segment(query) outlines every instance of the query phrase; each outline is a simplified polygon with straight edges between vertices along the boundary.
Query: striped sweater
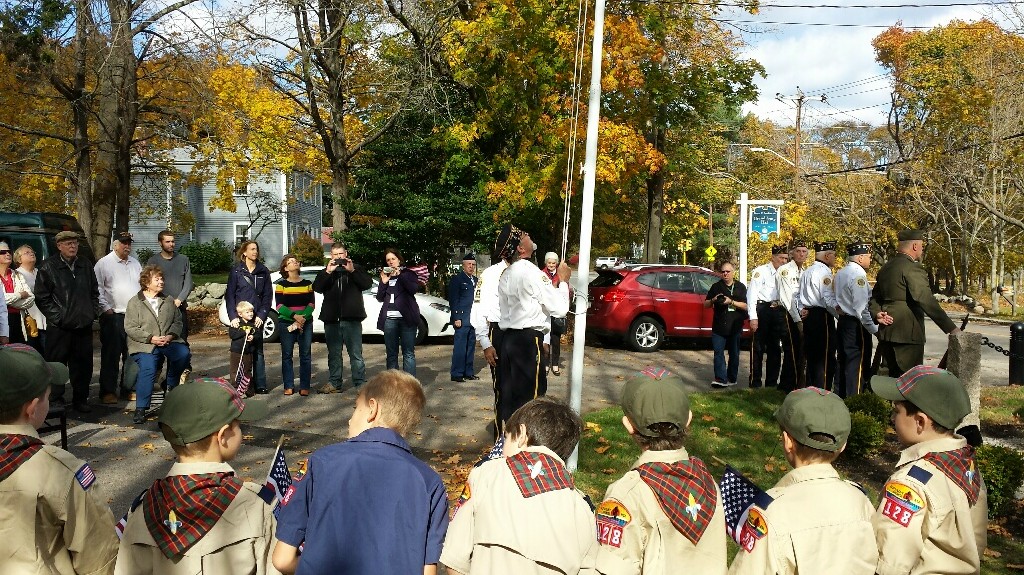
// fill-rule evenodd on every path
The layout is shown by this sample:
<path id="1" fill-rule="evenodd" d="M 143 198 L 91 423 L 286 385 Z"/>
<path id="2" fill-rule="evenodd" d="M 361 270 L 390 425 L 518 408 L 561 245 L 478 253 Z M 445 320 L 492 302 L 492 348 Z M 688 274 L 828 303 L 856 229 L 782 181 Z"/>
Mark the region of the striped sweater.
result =
<path id="1" fill-rule="evenodd" d="M 313 320 L 314 300 L 314 293 L 312 287 L 312 282 L 306 279 L 301 279 L 297 282 L 290 282 L 285 277 L 274 282 L 274 287 L 276 310 L 280 319 L 284 322 L 293 322 L 295 315 L 303 315 L 307 321 Z"/>

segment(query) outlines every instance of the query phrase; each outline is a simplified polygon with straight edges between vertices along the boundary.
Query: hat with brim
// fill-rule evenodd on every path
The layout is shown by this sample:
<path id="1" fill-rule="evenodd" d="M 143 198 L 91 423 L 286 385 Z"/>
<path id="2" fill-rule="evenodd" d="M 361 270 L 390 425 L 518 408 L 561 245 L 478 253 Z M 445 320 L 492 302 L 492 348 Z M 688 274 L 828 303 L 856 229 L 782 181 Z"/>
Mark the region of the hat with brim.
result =
<path id="1" fill-rule="evenodd" d="M 913 404 L 945 429 L 954 429 L 971 411 L 970 399 L 963 385 L 955 375 L 945 370 L 936 367 L 924 365 L 913 367 L 898 378 L 874 375 L 871 380 L 871 388 L 878 396 L 890 401 L 907 401 Z"/>
<path id="2" fill-rule="evenodd" d="M 205 378 L 176 387 L 167 394 L 159 415 L 158 422 L 165 427 L 165 436 L 171 444 L 181 446 L 201 440 L 215 433 L 221 428 L 235 420 L 246 421 L 255 421 L 264 417 L 269 409 L 265 401 L 245 400 L 226 380 Z"/>
<path id="3" fill-rule="evenodd" d="M 64 230 L 56 234 L 54 240 L 58 243 L 69 240 L 80 240 L 80 235 L 74 231 Z"/>
<path id="4" fill-rule="evenodd" d="M 681 378 L 662 368 L 649 367 L 628 380 L 624 386 L 621 397 L 621 405 L 624 413 L 634 425 L 638 434 L 648 437 L 658 437 L 658 433 L 652 430 L 651 426 L 660 423 L 669 423 L 678 427 L 680 433 L 685 430 L 689 421 L 690 411 L 688 396 Z"/>
<path id="5" fill-rule="evenodd" d="M 774 415 L 781 427 L 797 442 L 808 447 L 829 452 L 837 452 L 846 444 L 851 428 L 851 417 L 848 409 L 842 399 L 834 393 L 815 387 L 807 387 L 790 392 Z M 820 436 L 828 436 L 833 441 L 823 441 Z"/>
<path id="6" fill-rule="evenodd" d="M 0 410 L 16 409 L 35 398 L 40 397 L 48 387 L 64 385 L 69 381 L 68 367 L 58 362 L 47 362 L 33 347 L 23 344 L 0 345 L 0 372 L 3 376 L 0 380 Z"/>

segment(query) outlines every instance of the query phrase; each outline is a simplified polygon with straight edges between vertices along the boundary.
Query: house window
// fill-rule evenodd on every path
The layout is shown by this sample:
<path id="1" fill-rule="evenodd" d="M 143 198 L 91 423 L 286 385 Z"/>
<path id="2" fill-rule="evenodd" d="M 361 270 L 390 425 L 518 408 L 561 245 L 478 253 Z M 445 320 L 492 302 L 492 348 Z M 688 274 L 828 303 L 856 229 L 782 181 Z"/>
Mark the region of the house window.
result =
<path id="1" fill-rule="evenodd" d="M 233 195 L 238 196 L 248 196 L 248 182 L 247 178 L 244 180 L 237 180 L 233 177 L 228 180 L 230 186 L 232 190 Z"/>
<path id="2" fill-rule="evenodd" d="M 290 178 L 291 182 L 291 196 L 296 199 L 304 201 L 311 201 L 310 193 L 311 183 L 311 179 L 307 174 L 293 173 Z"/>
<path id="3" fill-rule="evenodd" d="M 234 245 L 238 246 L 244 241 L 248 240 L 249 222 L 241 223 L 237 223 L 237 221 L 234 225 Z"/>

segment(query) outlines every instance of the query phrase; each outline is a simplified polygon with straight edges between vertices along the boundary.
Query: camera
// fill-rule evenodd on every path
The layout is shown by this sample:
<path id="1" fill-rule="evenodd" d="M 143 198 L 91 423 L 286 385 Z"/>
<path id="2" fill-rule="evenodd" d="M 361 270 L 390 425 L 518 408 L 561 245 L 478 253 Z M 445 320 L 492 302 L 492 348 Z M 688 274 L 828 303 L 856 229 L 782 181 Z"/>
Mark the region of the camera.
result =
<path id="1" fill-rule="evenodd" d="M 390 267 L 385 267 L 382 269 L 382 273 L 386 275 L 390 275 L 394 273 L 394 268 Z"/>
<path id="2" fill-rule="evenodd" d="M 725 298 L 727 297 L 723 294 L 719 294 L 713 299 L 717 302 L 724 302 Z"/>
<path id="3" fill-rule="evenodd" d="M 338 259 L 334 259 L 332 263 L 336 266 L 340 266 L 342 267 L 347 265 L 349 261 L 348 259 L 344 258 L 340 258 Z"/>

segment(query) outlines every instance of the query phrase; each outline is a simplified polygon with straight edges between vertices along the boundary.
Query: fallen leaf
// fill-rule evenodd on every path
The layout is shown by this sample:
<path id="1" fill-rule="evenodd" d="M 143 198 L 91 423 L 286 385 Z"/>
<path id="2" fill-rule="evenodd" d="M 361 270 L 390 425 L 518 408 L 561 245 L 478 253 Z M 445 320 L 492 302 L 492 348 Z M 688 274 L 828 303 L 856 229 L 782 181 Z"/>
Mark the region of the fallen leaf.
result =
<path id="1" fill-rule="evenodd" d="M 138 446 L 141 448 L 150 452 L 155 450 L 156 448 L 154 444 L 150 443 L 145 443 Z"/>
<path id="2" fill-rule="evenodd" d="M 756 441 L 760 441 L 763 439 L 763 435 L 760 433 L 756 433 L 752 435 L 752 439 Z"/>
<path id="3" fill-rule="evenodd" d="M 702 420 L 707 422 L 714 421 L 715 419 L 713 416 L 706 414 L 702 416 Z"/>
<path id="4" fill-rule="evenodd" d="M 736 412 L 734 415 L 735 417 L 740 418 L 744 417 L 744 414 L 741 412 Z"/>
<path id="5" fill-rule="evenodd" d="M 987 556 L 991 557 L 995 557 L 997 558 L 1001 556 L 1001 552 L 994 550 L 990 548 L 986 548 L 983 553 Z"/>
<path id="6" fill-rule="evenodd" d="M 598 424 L 594 422 L 586 422 L 585 426 L 587 430 L 591 430 L 599 433 L 603 430 L 602 429 L 599 424 Z"/>
<path id="7" fill-rule="evenodd" d="M 776 469 L 774 465 L 770 463 L 766 463 L 764 466 L 765 471 L 768 472 L 772 472 Z"/>
<path id="8" fill-rule="evenodd" d="M 243 439 L 248 441 L 250 440 L 254 440 L 256 436 L 252 435 L 243 435 Z"/>
<path id="9" fill-rule="evenodd" d="M 609 440 L 606 438 L 602 436 L 600 436 L 597 438 L 597 442 L 603 444 L 609 444 Z"/>
<path id="10" fill-rule="evenodd" d="M 1008 569 L 1015 570 L 1024 570 L 1024 564 L 1007 564 L 1006 566 Z"/>
<path id="11" fill-rule="evenodd" d="M 760 422 L 760 421 L 756 423 L 756 427 L 760 428 L 764 428 L 764 422 Z"/>
<path id="12" fill-rule="evenodd" d="M 717 434 L 720 430 L 720 428 L 716 426 L 713 426 L 709 428 L 709 431 L 714 434 Z"/>
<path id="13" fill-rule="evenodd" d="M 80 447 L 92 447 L 91 443 L 87 442 L 77 445 Z"/>
<path id="14" fill-rule="evenodd" d="M 607 469 L 602 469 L 602 473 L 606 474 L 607 475 L 611 475 L 616 473 L 616 470 L 613 468 L 605 468 Z"/>
<path id="15" fill-rule="evenodd" d="M 459 454 L 454 454 L 446 460 L 445 459 L 444 463 L 452 465 L 457 464 L 461 461 L 461 455 Z"/>
<path id="16" fill-rule="evenodd" d="M 610 445 L 603 445 L 601 446 L 596 448 L 593 450 L 599 454 L 603 454 L 608 451 L 611 447 Z"/>

